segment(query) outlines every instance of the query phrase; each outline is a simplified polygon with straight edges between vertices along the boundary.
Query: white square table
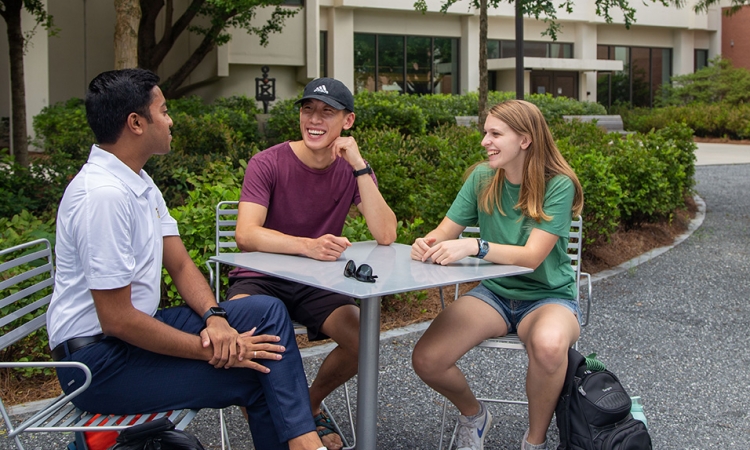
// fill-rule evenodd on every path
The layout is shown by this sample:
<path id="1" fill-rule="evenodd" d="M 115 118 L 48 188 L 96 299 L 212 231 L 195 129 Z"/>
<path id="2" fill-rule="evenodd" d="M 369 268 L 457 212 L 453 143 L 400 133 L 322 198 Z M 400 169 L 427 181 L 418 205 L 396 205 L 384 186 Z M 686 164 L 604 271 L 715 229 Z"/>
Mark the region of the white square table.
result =
<path id="1" fill-rule="evenodd" d="M 353 243 L 337 261 L 318 261 L 307 257 L 259 252 L 227 253 L 210 257 L 212 261 L 242 268 L 361 299 L 360 338 L 357 401 L 356 448 L 362 450 L 377 450 L 378 378 L 380 318 L 380 300 L 382 296 L 493 278 L 518 275 L 532 272 L 532 269 L 518 266 L 493 264 L 476 258 L 466 258 L 446 266 L 415 261 L 410 258 L 411 246 L 400 244 L 382 246 L 373 241 Z M 369 264 L 378 277 L 376 283 L 365 283 L 343 276 L 344 268 L 348 260 L 353 260 L 358 267 L 362 264 Z"/>

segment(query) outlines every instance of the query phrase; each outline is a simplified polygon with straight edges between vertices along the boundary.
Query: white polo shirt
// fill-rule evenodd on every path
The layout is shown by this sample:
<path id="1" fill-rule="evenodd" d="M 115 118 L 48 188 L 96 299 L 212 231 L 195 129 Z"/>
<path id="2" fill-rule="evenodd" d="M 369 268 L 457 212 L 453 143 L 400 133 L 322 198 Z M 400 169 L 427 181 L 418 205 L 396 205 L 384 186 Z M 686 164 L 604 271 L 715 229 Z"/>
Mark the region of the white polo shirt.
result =
<path id="1" fill-rule="evenodd" d="M 47 324 L 50 348 L 54 348 L 60 343 L 71 338 L 95 335 L 102 332 L 90 290 L 107 290 L 131 285 L 131 299 L 135 308 L 153 317 L 159 305 L 163 247 L 163 236 L 179 235 L 176 221 L 170 216 L 162 195 L 146 172 L 142 170 L 138 175 L 112 154 L 93 145 L 88 161 L 66 189 L 58 211 L 56 230 L 56 269 L 54 290 L 47 314 Z"/>

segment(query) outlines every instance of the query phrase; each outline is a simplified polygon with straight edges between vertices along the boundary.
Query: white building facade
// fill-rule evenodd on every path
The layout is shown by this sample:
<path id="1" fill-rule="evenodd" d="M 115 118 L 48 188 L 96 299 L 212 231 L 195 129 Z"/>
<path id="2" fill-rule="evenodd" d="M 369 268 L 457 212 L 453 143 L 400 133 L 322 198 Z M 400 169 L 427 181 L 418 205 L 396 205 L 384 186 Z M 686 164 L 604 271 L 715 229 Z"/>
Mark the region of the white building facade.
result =
<path id="1" fill-rule="evenodd" d="M 210 54 L 192 74 L 183 86 L 192 86 L 191 92 L 208 100 L 231 95 L 255 96 L 255 79 L 262 76 L 261 68 L 268 65 L 270 77 L 275 78 L 277 100 L 295 96 L 310 79 L 322 76 L 337 77 L 354 91 L 391 90 L 409 94 L 432 93 L 461 94 L 479 89 L 479 14 L 467 0 L 458 1 L 446 14 L 438 12 L 443 0 L 428 0 L 428 13 L 415 12 L 412 0 L 288 0 L 289 7 L 300 11 L 287 21 L 281 34 L 271 35 L 268 47 L 260 47 L 258 38 L 238 29 L 232 32 L 232 40 Z M 524 18 L 524 79 L 526 92 L 550 93 L 608 105 L 620 101 L 642 106 L 652 105 L 659 86 L 674 75 L 691 73 L 721 52 L 721 18 L 718 6 L 701 15 L 693 12 L 689 4 L 681 9 L 632 0 L 630 5 L 636 9 L 636 22 L 628 31 L 619 11 L 613 11 L 613 24 L 596 15 L 594 0 L 580 0 L 570 14 L 561 11 L 557 17 L 562 26 L 556 42 L 542 34 L 547 24 L 532 18 Z M 114 7 L 112 0 L 45 0 L 59 30 L 57 37 L 47 37 L 43 30 L 38 30 L 25 57 L 28 123 L 44 106 L 84 95 L 87 84 L 96 74 L 113 68 Z M 489 10 L 488 61 L 491 90 L 515 91 L 515 32 L 513 3 L 504 3 L 498 8 Z M 0 117 L 10 117 L 10 88 L 5 23 L 0 25 Z M 198 37 L 185 34 L 176 44 L 158 72 L 163 79 L 170 75 L 200 42 Z M 25 16 L 25 30 L 31 29 L 34 20 Z M 184 7 L 187 1 L 174 1 Z"/>

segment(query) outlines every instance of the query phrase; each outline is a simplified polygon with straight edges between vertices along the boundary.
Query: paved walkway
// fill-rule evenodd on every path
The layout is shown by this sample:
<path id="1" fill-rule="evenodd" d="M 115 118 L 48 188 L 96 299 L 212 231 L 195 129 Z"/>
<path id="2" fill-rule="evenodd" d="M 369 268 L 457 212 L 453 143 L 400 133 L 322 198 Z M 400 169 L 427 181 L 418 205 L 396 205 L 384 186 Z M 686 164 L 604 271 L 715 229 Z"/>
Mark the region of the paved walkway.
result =
<path id="1" fill-rule="evenodd" d="M 699 145 L 696 192 L 706 203 L 702 225 L 669 251 L 655 252 L 649 260 L 628 263 L 605 278 L 600 275 L 594 283 L 595 303 L 592 322 L 584 331 L 578 348 L 584 353 L 594 352 L 620 377 L 631 395 L 641 395 L 656 449 L 750 448 L 750 401 L 746 392 L 750 383 L 750 349 L 746 332 L 750 318 L 750 206 L 750 146 Z M 415 376 L 410 363 L 411 351 L 424 326 L 383 334 L 380 362 L 379 449 L 424 449 L 437 447 L 441 399 Z M 480 396 L 492 393 L 491 387 L 509 397 L 522 398 L 526 358 L 521 352 L 473 351 L 459 362 Z M 525 407 L 492 405 L 495 421 L 484 444 L 487 449 L 518 449 L 528 421 Z M 217 413 L 204 410 L 188 429 L 197 434 L 207 448 L 219 448 Z M 233 450 L 253 449 L 248 431 L 236 407 L 227 410 Z M 28 449 L 60 449 L 70 440 L 56 435 L 39 434 L 24 438 Z M 312 377 L 321 360 L 320 349 L 304 352 L 308 376 Z M 328 402 L 335 412 L 343 412 L 340 393 L 335 393 Z M 551 449 L 557 446 L 557 429 L 553 424 L 548 433 Z M 13 448 L 10 441 L 0 438 L 0 450 Z M 455 422 L 455 409 L 449 408 L 451 425 Z"/>

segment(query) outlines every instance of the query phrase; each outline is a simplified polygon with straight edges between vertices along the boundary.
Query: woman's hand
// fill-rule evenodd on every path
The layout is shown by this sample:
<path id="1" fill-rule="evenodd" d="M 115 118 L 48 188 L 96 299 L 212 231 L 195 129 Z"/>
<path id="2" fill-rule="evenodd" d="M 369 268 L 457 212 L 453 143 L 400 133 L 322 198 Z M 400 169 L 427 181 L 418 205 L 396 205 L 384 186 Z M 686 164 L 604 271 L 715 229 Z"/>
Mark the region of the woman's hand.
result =
<path id="1" fill-rule="evenodd" d="M 441 242 L 433 246 L 423 253 L 421 260 L 424 262 L 431 258 L 435 264 L 446 265 L 464 258 L 468 256 L 475 256 L 478 252 L 478 248 L 476 239 L 455 239 Z M 411 253 L 414 254 L 414 249 Z"/>
<path id="2" fill-rule="evenodd" d="M 437 238 L 431 237 L 426 237 L 422 238 L 417 238 L 412 246 L 411 255 L 412 260 L 418 260 L 424 262 L 425 260 L 423 256 L 431 247 L 435 242 Z"/>

